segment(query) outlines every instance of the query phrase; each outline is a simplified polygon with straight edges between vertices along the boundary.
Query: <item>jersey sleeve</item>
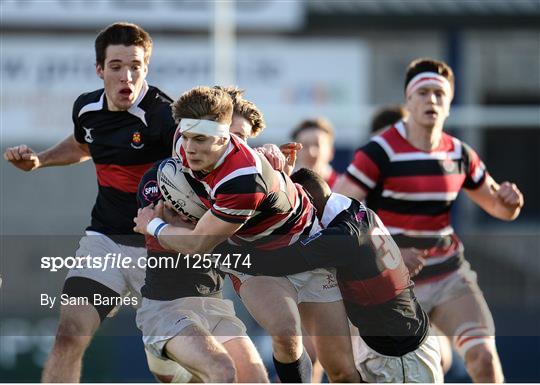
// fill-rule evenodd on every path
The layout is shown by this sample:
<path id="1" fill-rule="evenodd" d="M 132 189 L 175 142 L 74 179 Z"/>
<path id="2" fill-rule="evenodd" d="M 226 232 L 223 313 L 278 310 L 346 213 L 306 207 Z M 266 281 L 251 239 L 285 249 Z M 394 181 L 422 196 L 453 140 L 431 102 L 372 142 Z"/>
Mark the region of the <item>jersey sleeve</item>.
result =
<path id="1" fill-rule="evenodd" d="M 217 189 L 215 195 L 215 200 L 212 206 L 211 211 L 215 216 L 224 221 L 232 223 L 244 223 L 257 214 L 257 210 L 266 197 L 266 191 L 259 181 L 258 174 L 249 174 L 232 178 L 220 185 Z"/>
<path id="2" fill-rule="evenodd" d="M 466 175 L 463 187 L 467 189 L 476 189 L 480 187 L 484 182 L 488 174 L 486 168 L 484 164 L 478 155 L 471 147 L 464 143 L 462 143 L 463 147 L 463 154 L 465 170 L 465 175 Z"/>
<path id="3" fill-rule="evenodd" d="M 374 190 L 380 180 L 382 172 L 386 164 L 388 159 L 383 149 L 375 141 L 371 141 L 356 151 L 352 160 L 346 171 L 346 177 L 368 193 Z"/>
<path id="4" fill-rule="evenodd" d="M 77 142 L 81 143 L 86 144 L 86 142 L 84 138 L 85 137 L 85 133 L 80 123 L 79 118 L 79 113 L 82 107 L 81 102 L 81 95 L 80 97 L 76 99 L 73 105 L 72 114 L 72 119 L 74 126 L 74 136 Z"/>

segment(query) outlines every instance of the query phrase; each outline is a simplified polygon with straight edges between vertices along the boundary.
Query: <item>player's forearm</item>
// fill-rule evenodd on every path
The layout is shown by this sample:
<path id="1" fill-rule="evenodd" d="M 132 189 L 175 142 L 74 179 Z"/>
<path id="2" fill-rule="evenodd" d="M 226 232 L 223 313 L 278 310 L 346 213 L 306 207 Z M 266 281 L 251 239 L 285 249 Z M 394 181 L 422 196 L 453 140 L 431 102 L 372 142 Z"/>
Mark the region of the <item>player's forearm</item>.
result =
<path id="1" fill-rule="evenodd" d="M 54 146 L 38 154 L 40 168 L 44 167 L 68 165 L 85 161 L 91 158 L 87 146 L 76 141 L 73 135 L 71 135 Z"/>
<path id="2" fill-rule="evenodd" d="M 208 235 L 199 235 L 193 230 L 177 226 L 167 225 L 159 234 L 158 241 L 164 248 L 185 254 L 195 254 L 210 253 L 218 243 L 219 244 L 223 239 L 216 236 Z"/>
<path id="3" fill-rule="evenodd" d="M 511 221 L 517 218 L 524 203 L 523 197 L 517 186 L 513 185 L 508 182 L 504 182 L 500 185 L 496 182 L 488 175 L 484 183 L 478 189 L 471 191 L 466 190 L 472 200 L 485 210 L 489 214 L 495 218 L 507 221 Z"/>

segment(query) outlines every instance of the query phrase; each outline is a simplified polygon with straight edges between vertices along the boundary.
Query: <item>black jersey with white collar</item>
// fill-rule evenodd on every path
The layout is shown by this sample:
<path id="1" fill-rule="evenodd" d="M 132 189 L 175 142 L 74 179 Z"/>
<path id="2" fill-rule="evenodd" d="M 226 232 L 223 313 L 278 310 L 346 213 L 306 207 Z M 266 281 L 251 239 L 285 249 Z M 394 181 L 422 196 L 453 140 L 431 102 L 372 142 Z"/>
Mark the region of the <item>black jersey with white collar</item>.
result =
<path id="1" fill-rule="evenodd" d="M 142 176 L 156 160 L 162 159 L 170 155 L 175 128 L 175 123 L 172 117 L 170 104 L 172 100 L 156 87 L 145 84 L 138 98 L 132 107 L 125 111 L 108 111 L 104 88 L 83 94 L 75 101 L 73 109 L 74 137 L 80 143 L 87 144 L 96 168 L 98 187 L 98 195 L 92 211 L 91 224 L 86 229 L 109 235 L 129 235 L 129 237 L 116 237 L 118 242 L 144 246 L 144 237 L 133 232 L 133 219 L 137 213 L 136 193 L 138 184 Z"/>
<path id="2" fill-rule="evenodd" d="M 250 254 L 251 267 L 240 266 L 237 270 L 246 273 L 278 276 L 296 273 L 322 267 L 336 267 L 336 278 L 341 291 L 348 318 L 358 328 L 363 340 L 374 350 L 387 356 L 401 356 L 418 348 L 428 335 L 429 323 L 427 315 L 420 306 L 413 292 L 414 286 L 397 246 L 376 214 L 357 201 L 335 193 L 327 201 L 321 220 L 322 229 L 288 247 L 269 251 L 243 248 L 242 252 Z M 233 252 L 235 247 L 228 245 L 223 252 Z"/>

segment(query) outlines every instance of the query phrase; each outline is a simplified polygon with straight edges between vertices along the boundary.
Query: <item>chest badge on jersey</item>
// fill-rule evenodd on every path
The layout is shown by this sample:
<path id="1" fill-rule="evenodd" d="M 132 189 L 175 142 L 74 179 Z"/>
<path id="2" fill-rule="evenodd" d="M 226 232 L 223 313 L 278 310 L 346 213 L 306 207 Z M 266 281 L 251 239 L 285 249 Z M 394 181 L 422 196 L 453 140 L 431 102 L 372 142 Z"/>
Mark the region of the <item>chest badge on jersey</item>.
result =
<path id="1" fill-rule="evenodd" d="M 133 147 L 135 149 L 141 149 L 144 147 L 144 143 L 142 141 L 142 136 L 140 132 L 139 131 L 135 131 L 132 136 L 131 147 Z"/>

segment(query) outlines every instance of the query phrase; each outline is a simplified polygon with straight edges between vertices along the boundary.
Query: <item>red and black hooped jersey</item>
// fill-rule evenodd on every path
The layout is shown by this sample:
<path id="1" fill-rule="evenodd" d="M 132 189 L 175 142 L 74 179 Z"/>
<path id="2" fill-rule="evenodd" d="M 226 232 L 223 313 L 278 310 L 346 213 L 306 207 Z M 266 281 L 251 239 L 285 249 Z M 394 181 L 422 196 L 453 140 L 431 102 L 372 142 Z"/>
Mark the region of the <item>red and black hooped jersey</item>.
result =
<path id="1" fill-rule="evenodd" d="M 306 193 L 300 186 L 293 183 L 288 176 L 273 169 L 268 161 L 232 134 L 231 139 L 226 151 L 210 173 L 202 175 L 189 169 L 184 150 L 181 144 L 183 137 L 179 137 L 175 145 L 175 150 L 182 160 L 185 167 L 194 178 L 201 182 L 205 189 L 205 194 L 195 190 L 201 199 L 214 215 L 224 221 L 243 224 L 239 231 L 229 239 L 236 244 L 244 244 L 248 242 L 258 247 L 271 249 L 286 246 L 294 242 L 304 231 L 308 231 L 314 215 L 314 209 Z"/>
<path id="2" fill-rule="evenodd" d="M 353 324 L 357 326 L 362 337 L 371 348 L 384 355 L 401 356 L 418 348 L 427 335 L 429 327 L 428 317 L 418 303 L 413 291 L 413 284 L 397 246 L 376 214 L 357 201 L 351 199 L 339 194 L 332 194 L 325 207 L 320 223 L 324 229 L 302 239 L 290 247 L 267 251 L 243 248 L 242 252 L 251 254 L 251 266 L 247 268 L 241 267 L 237 270 L 245 273 L 278 276 L 306 271 L 322 267 L 336 267 L 336 279 L 341 291 L 348 317 Z M 234 247 L 228 246 L 225 252 L 234 252 Z"/>
<path id="3" fill-rule="evenodd" d="M 87 144 L 96 168 L 98 187 L 98 195 L 92 213 L 91 225 L 87 229 L 110 235 L 131 235 L 125 238 L 118 237 L 119 242 L 143 245 L 143 238 L 133 234 L 133 220 L 137 212 L 136 196 L 138 183 L 145 172 L 156 160 L 162 159 L 170 155 L 176 125 L 172 117 L 170 105 L 171 99 L 158 89 L 145 83 L 140 95 L 133 106 L 128 111 L 108 111 L 106 97 L 103 89 L 81 95 L 75 102 L 73 109 L 74 135 L 78 142 Z"/>
<path id="4" fill-rule="evenodd" d="M 430 249 L 425 267 L 415 279 L 417 281 L 444 275 L 458 268 L 463 260 L 463 246 L 455 234 L 451 225 L 450 210 L 462 187 L 469 189 L 476 189 L 482 185 L 487 175 L 484 165 L 474 150 L 458 139 L 443 132 L 440 144 L 436 149 L 430 152 L 418 150 L 407 141 L 405 128 L 403 122 L 399 122 L 373 138 L 356 152 L 346 174 L 348 178 L 367 192 L 367 205 L 377 213 L 400 247 L 415 247 L 425 249 Z"/>

